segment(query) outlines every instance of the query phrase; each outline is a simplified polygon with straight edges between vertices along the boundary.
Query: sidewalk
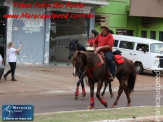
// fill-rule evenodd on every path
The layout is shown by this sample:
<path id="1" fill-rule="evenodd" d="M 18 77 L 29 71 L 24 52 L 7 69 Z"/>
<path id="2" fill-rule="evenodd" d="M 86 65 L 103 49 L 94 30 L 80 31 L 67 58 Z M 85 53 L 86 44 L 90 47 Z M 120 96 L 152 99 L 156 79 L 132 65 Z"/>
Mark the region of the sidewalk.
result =
<path id="1" fill-rule="evenodd" d="M 18 81 L 16 82 L 10 81 L 10 76 L 9 76 L 7 81 L 5 81 L 2 79 L 1 78 L 0 85 L 0 93 L 1 95 L 6 94 L 28 94 L 47 93 L 70 93 L 74 92 L 78 78 L 73 76 L 72 73 L 73 73 L 73 69 L 72 66 L 40 66 L 38 67 L 18 67 L 16 71 L 16 78 Z M 146 90 L 144 89 L 150 90 L 154 90 L 155 86 L 155 76 L 149 73 L 147 73 L 143 75 L 137 75 L 137 78 L 135 90 Z M 117 91 L 118 89 L 119 84 L 116 78 L 115 80 L 112 84 L 112 87 L 114 91 Z M 85 86 L 86 86 L 86 90 L 89 90 L 89 88 L 86 83 Z M 6 67 L 5 72 L 6 72 L 9 67 Z M 163 81 L 163 77 L 161 77 L 161 81 Z M 161 82 L 162 87 L 163 86 L 163 82 Z"/>

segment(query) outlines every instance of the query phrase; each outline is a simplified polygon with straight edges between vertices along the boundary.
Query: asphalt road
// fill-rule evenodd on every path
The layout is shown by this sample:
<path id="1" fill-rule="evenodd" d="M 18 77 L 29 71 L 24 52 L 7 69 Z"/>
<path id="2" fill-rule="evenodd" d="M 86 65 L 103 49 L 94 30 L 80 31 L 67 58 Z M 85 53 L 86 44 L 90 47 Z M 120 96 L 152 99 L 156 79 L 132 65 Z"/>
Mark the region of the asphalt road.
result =
<path id="1" fill-rule="evenodd" d="M 76 102 L 74 99 L 74 94 L 46 94 L 42 95 L 5 95 L 1 96 L 0 103 L 0 107 L 4 104 L 10 104 L 14 105 L 21 104 L 34 105 L 34 113 L 41 113 L 52 112 L 63 111 L 82 110 L 87 109 L 87 108 L 89 104 L 89 93 L 84 100 L 80 98 Z M 155 91 L 151 91 L 144 90 L 146 91 L 136 91 L 131 94 L 132 106 L 155 106 Z M 106 93 L 105 98 L 105 99 L 108 103 L 108 107 L 107 109 L 111 108 L 112 105 L 116 97 L 117 93 L 118 92 L 114 92 L 115 96 L 112 98 L 110 98 L 108 93 Z M 125 94 L 123 93 L 120 99 L 117 107 L 125 107 L 127 102 L 127 100 Z M 104 107 L 103 105 L 99 103 L 99 102 L 96 97 L 95 100 L 95 109 L 103 109 Z M 163 105 L 163 101 L 161 99 L 161 105 Z M 162 93 L 163 91 L 163 90 L 161 91 Z"/>

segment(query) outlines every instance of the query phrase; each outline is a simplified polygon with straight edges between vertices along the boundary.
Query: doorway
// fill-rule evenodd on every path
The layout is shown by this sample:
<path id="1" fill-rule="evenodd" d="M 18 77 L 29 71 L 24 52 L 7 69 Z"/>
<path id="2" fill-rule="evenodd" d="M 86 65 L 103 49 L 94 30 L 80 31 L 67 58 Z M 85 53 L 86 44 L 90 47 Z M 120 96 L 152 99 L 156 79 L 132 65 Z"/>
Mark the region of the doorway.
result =
<path id="1" fill-rule="evenodd" d="M 50 64 L 61 63 L 69 63 L 72 61 L 68 60 L 69 51 L 68 47 L 70 39 L 71 40 L 78 40 L 80 44 L 85 44 L 86 40 L 88 39 L 89 27 L 89 19 L 78 18 L 76 19 L 68 18 L 70 19 L 59 19 L 51 20 L 50 40 L 50 56 L 49 60 Z M 67 14 L 63 12 L 59 12 L 55 11 L 55 14 Z M 71 12 L 70 14 L 72 14 Z"/>
<path id="2" fill-rule="evenodd" d="M 5 7 L 0 7 L 0 54 L 5 61 L 6 57 L 6 26 L 7 22 L 6 24 L 6 19 L 3 18 L 3 14 L 6 14 L 7 12 L 7 8 Z"/>

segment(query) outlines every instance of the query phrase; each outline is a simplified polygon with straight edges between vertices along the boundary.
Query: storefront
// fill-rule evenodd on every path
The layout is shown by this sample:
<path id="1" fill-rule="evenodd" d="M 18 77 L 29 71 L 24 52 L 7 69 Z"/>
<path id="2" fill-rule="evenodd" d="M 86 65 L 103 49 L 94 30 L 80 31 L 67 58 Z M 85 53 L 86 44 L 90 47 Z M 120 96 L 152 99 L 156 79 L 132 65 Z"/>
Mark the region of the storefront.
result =
<path id="1" fill-rule="evenodd" d="M 88 39 L 89 31 L 89 24 L 90 20 L 87 18 L 88 19 L 78 18 L 76 19 L 56 19 L 53 21 L 51 21 L 50 39 L 50 63 L 61 62 L 71 62 L 68 59 L 68 55 L 69 51 L 68 49 L 69 41 L 72 40 L 78 40 L 80 43 L 85 44 L 87 39 Z M 72 14 L 74 13 L 69 13 Z M 58 11 L 57 13 L 59 13 Z M 63 13 L 62 11 L 61 13 Z"/>
<path id="2" fill-rule="evenodd" d="M 79 40 L 80 43 L 85 44 L 88 38 L 90 30 L 94 28 L 94 16 L 89 18 L 77 18 L 57 19 L 51 18 L 41 19 L 35 18 L 34 14 L 45 15 L 51 15 L 52 13 L 59 14 L 65 14 L 69 11 L 69 15 L 76 14 L 83 14 L 87 16 L 90 12 L 93 16 L 95 13 L 94 9 L 108 4 L 103 0 L 101 3 L 101 0 L 96 0 L 94 1 L 90 0 L 84 1 L 86 0 L 81 0 L 81 4 L 83 1 L 84 7 L 82 8 L 78 7 L 74 8 L 69 8 L 72 6 L 65 8 L 53 8 L 39 7 L 34 8 L 29 6 L 34 6 L 35 2 L 42 3 L 41 0 L 32 1 L 32 0 L 27 1 L 17 0 L 5 0 L 1 6 L 6 7 L 8 15 L 15 15 L 9 18 L 6 18 L 7 25 L 3 23 L 6 30 L 1 29 L 4 33 L 3 32 L 5 43 L 5 48 L 7 48 L 6 44 L 12 41 L 15 43 L 15 47 L 18 47 L 21 42 L 23 47 L 19 54 L 18 59 L 18 64 L 27 65 L 47 65 L 52 64 L 52 65 L 60 63 L 69 63 L 68 59 L 68 55 L 69 51 L 68 48 L 69 40 Z M 50 6 L 54 6 L 52 5 L 55 0 L 51 0 L 46 3 Z M 65 5 L 68 0 L 61 0 L 60 3 Z M 70 3 L 79 4 L 79 1 L 73 1 Z M 5 55 L 7 51 L 4 48 Z M 21 19 L 20 16 L 24 16 Z M 6 57 L 3 58 L 6 59 Z"/>

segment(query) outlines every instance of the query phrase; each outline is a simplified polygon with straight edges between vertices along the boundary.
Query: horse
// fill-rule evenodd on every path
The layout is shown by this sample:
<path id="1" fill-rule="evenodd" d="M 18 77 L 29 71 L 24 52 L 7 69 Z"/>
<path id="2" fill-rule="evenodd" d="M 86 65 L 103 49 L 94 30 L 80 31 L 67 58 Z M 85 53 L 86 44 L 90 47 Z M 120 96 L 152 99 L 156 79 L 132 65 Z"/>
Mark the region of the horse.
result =
<path id="1" fill-rule="evenodd" d="M 73 56 L 76 51 L 86 51 L 86 49 L 83 45 L 78 42 L 78 40 L 70 40 L 69 47 L 69 54 L 68 59 L 71 60 Z M 75 100 L 77 100 L 79 95 L 79 87 L 81 83 L 82 89 L 82 97 L 84 98 L 86 95 L 84 84 L 83 80 L 85 76 L 84 73 L 82 75 L 81 73 L 79 77 L 78 75 L 79 79 L 80 80 L 78 80 L 76 89 L 75 94 Z"/>
<path id="2" fill-rule="evenodd" d="M 107 107 L 107 102 L 100 96 L 100 92 L 103 85 L 103 83 L 108 77 L 108 69 L 106 65 L 106 63 L 101 63 L 101 61 L 98 54 L 97 54 L 90 52 L 76 51 L 73 57 L 72 63 L 73 63 L 74 70 L 73 74 L 76 76 L 78 76 L 82 73 L 84 73 L 88 78 L 88 82 L 90 89 L 90 105 L 87 107 L 91 110 L 94 106 L 94 84 L 97 83 L 97 89 L 96 96 L 101 103 L 102 104 L 106 107 Z M 124 89 L 127 99 L 127 106 L 129 107 L 131 103 L 130 94 L 133 92 L 135 84 L 136 79 L 136 75 L 135 66 L 133 62 L 124 57 L 123 56 L 124 63 L 120 64 L 116 64 L 116 76 L 119 81 L 119 88 L 117 97 L 112 106 L 114 109 L 118 103 L 118 101 Z"/>
<path id="3" fill-rule="evenodd" d="M 68 59 L 71 59 L 76 51 L 84 51 L 85 53 L 86 49 L 83 45 L 78 42 L 78 40 L 70 40 L 69 47 L 69 54 Z M 85 87 L 84 89 L 84 84 L 83 80 L 85 76 L 84 72 L 83 75 L 82 73 L 79 77 L 79 82 L 78 80 L 77 85 L 75 93 L 75 100 L 77 100 L 79 95 L 79 87 L 81 83 L 82 89 L 82 97 L 85 97 L 86 96 Z M 107 80 L 105 82 L 105 86 L 103 92 L 102 91 L 102 96 L 104 96 L 107 85 L 109 82 L 109 88 L 110 96 L 113 97 L 113 94 L 111 86 L 111 82 Z"/>

